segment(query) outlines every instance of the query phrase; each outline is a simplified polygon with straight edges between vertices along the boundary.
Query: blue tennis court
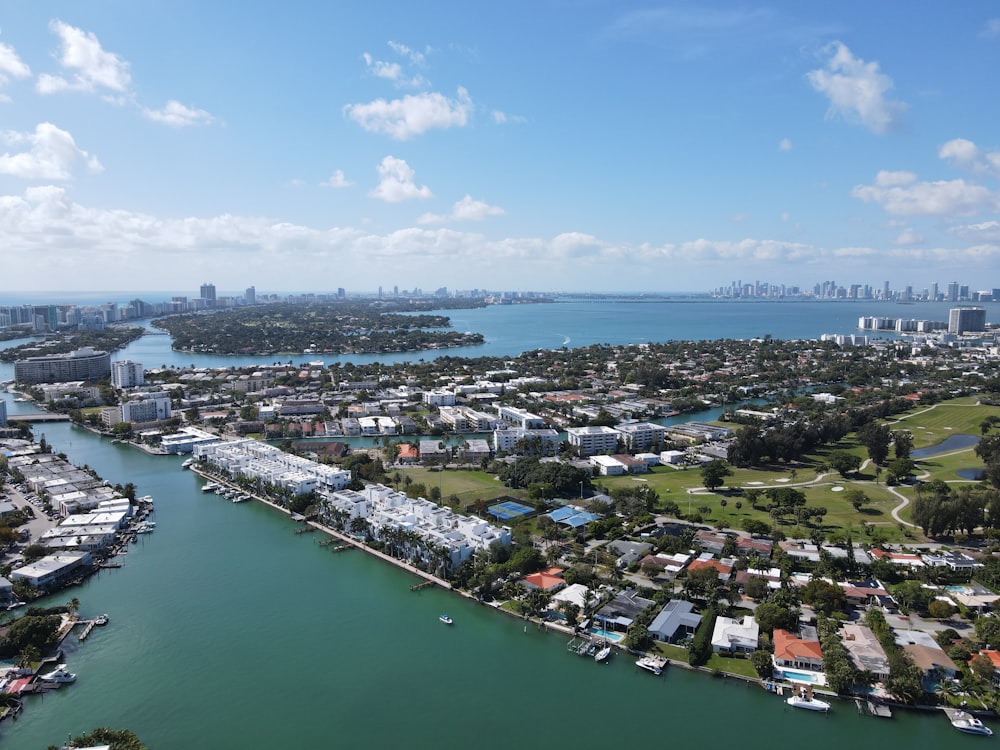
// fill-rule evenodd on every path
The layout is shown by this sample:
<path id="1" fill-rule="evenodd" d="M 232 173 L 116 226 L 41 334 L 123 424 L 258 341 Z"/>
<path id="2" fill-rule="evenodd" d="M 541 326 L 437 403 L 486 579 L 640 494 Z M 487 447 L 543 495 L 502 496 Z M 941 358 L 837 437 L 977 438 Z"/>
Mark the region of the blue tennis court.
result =
<path id="1" fill-rule="evenodd" d="M 512 501 L 506 501 L 492 506 L 488 508 L 487 513 L 500 520 L 509 520 L 533 512 L 534 508 Z"/>
<path id="2" fill-rule="evenodd" d="M 598 519 L 599 517 L 593 514 L 583 511 L 578 510 L 570 506 L 563 506 L 547 514 L 554 522 L 563 524 L 574 528 L 578 528 Z"/>

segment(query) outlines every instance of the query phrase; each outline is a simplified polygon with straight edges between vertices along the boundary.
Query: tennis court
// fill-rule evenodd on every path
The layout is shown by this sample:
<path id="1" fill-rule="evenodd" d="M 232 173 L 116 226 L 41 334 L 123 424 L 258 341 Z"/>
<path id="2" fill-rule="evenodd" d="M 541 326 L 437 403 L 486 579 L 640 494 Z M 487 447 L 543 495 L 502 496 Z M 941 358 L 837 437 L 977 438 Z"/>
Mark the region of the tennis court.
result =
<path id="1" fill-rule="evenodd" d="M 488 508 L 487 513 L 492 516 L 500 520 L 509 520 L 533 512 L 534 508 L 512 501 L 506 501 L 492 506 Z"/>

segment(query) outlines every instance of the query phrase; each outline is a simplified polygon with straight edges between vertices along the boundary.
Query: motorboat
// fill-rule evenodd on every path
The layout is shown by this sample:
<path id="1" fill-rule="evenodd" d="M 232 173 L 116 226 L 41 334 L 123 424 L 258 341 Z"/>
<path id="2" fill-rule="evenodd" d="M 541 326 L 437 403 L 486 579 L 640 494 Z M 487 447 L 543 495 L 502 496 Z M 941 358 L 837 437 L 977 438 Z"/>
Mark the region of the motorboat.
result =
<path id="1" fill-rule="evenodd" d="M 47 673 L 39 675 L 39 679 L 46 682 L 59 683 L 73 683 L 76 679 L 76 674 L 66 671 L 66 664 L 60 664 L 53 670 Z"/>
<path id="2" fill-rule="evenodd" d="M 439 615 L 439 620 L 443 623 L 449 625 L 453 624 L 453 620 L 450 616 L 446 614 Z"/>
<path id="3" fill-rule="evenodd" d="M 992 736 L 992 730 L 984 724 L 976 717 L 964 711 L 953 711 L 949 716 L 953 727 L 964 733 L 985 736 Z"/>
<path id="4" fill-rule="evenodd" d="M 831 707 L 829 703 L 810 696 L 801 694 L 789 697 L 785 702 L 791 707 L 814 711 L 823 712 L 828 712 Z"/>
<path id="5" fill-rule="evenodd" d="M 612 647 L 610 643 L 605 643 L 594 655 L 595 661 L 599 662 L 603 662 L 607 660 L 610 656 L 612 652 Z"/>
<path id="6" fill-rule="evenodd" d="M 656 675 L 660 675 L 667 664 L 667 660 L 663 657 L 648 655 L 639 659 L 634 663 L 640 668 L 649 671 Z"/>
<path id="7" fill-rule="evenodd" d="M 104 626 L 108 624 L 109 620 L 109 614 L 102 614 L 97 617 L 93 621 L 96 626 Z"/>
<path id="8" fill-rule="evenodd" d="M 182 462 L 181 467 L 184 469 L 189 469 L 195 462 L 195 458 L 189 458 Z"/>
<path id="9" fill-rule="evenodd" d="M 219 489 L 220 485 L 214 482 L 207 482 L 201 489 L 201 491 L 206 493 L 215 491 L 215 490 Z"/>

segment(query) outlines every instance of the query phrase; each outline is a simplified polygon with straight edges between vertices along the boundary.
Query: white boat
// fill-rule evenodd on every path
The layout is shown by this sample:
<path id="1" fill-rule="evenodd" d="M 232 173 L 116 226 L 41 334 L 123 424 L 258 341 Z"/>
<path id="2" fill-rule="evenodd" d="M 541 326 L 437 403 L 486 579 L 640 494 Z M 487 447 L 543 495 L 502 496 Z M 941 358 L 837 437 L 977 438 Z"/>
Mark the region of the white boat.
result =
<path id="1" fill-rule="evenodd" d="M 195 462 L 195 458 L 189 458 L 184 461 L 181 465 L 183 469 L 189 469 Z"/>
<path id="2" fill-rule="evenodd" d="M 667 660 L 663 657 L 647 655 L 636 661 L 635 664 L 642 669 L 649 671 L 656 675 L 660 675 L 667 663 Z"/>
<path id="3" fill-rule="evenodd" d="M 964 711 L 954 711 L 949 716 L 953 727 L 964 733 L 986 736 L 992 736 L 993 732 L 976 717 Z"/>
<path id="4" fill-rule="evenodd" d="M 823 712 L 828 712 L 830 709 L 830 704 L 821 700 L 803 695 L 793 695 L 786 700 L 787 704 L 795 708 Z"/>
<path id="5" fill-rule="evenodd" d="M 52 671 L 45 674 L 39 675 L 39 679 L 47 682 L 58 683 L 70 683 L 76 681 L 76 674 L 66 671 L 66 664 L 60 664 Z"/>
<path id="6" fill-rule="evenodd" d="M 102 614 L 94 619 L 94 624 L 97 626 L 104 626 L 108 624 L 109 620 L 109 616 L 106 614 Z"/>
<path id="7" fill-rule="evenodd" d="M 201 488 L 201 491 L 206 493 L 215 491 L 221 486 L 214 482 L 209 482 Z"/>
<path id="8" fill-rule="evenodd" d="M 443 623 L 450 625 L 453 624 L 453 620 L 450 616 L 446 614 L 439 615 L 439 620 Z"/>
<path id="9" fill-rule="evenodd" d="M 606 644 L 596 652 L 594 656 L 595 661 L 599 662 L 603 662 L 607 660 L 610 656 L 612 652 L 612 648 L 611 644 Z"/>

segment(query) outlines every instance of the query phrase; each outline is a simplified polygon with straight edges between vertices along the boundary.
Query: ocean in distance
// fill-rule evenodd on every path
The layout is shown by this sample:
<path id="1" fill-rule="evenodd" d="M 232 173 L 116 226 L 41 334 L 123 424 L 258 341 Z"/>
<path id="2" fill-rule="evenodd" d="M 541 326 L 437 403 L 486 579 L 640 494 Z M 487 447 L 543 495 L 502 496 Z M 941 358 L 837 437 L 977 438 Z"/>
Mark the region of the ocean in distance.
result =
<path id="1" fill-rule="evenodd" d="M 282 515 L 258 504 L 235 505 L 199 491 L 200 480 L 181 469 L 179 457 L 153 457 L 63 423 L 43 426 L 47 441 L 77 464 L 89 464 L 111 482 L 132 482 L 156 499 L 157 531 L 132 547 L 121 569 L 106 571 L 53 600 L 81 599 L 83 615 L 111 614 L 111 624 L 82 643 L 66 640 L 67 660 L 79 682 L 29 703 L 19 719 L 0 725 L 2 747 L 40 749 L 97 726 L 130 727 L 152 748 L 305 748 L 322 747 L 439 748 L 443 746 L 604 748 L 672 744 L 748 749 L 806 743 L 820 750 L 845 746 L 930 748 L 978 741 L 955 734 L 943 716 L 899 712 L 890 722 L 858 715 L 852 703 L 837 703 L 829 717 L 796 711 L 756 686 L 673 669 L 658 678 L 639 670 L 621 653 L 605 666 L 567 654 L 566 640 L 441 590 L 409 591 L 414 578 L 358 551 L 334 554 L 318 545 L 318 534 L 293 535 L 294 525 Z M 457 328 L 482 331 L 498 353 L 515 354 L 526 349 L 676 338 L 813 337 L 823 332 L 850 333 L 862 313 L 925 318 L 919 307 L 852 303 L 693 303 L 698 308 L 652 303 L 530 305 L 451 312 Z M 147 336 L 119 355 L 147 364 L 242 364 L 244 359 L 172 353 L 167 336 Z M 11 414 L 32 408 L 3 393 Z M 456 620 L 450 629 L 437 620 L 444 610 Z M 929 305 L 938 319 L 947 315 L 947 305 Z M 0 365 L 0 380 L 12 377 L 11 365 Z M 844 325 L 837 328 L 830 315 L 843 314 Z"/>

